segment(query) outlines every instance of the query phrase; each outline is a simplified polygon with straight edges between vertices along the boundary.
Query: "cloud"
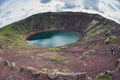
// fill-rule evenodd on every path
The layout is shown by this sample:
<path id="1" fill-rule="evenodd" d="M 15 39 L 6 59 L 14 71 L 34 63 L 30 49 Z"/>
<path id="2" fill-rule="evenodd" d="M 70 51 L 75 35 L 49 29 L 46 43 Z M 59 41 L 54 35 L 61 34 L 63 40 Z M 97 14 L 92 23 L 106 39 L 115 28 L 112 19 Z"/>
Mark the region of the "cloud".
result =
<path id="1" fill-rule="evenodd" d="M 76 1 L 72 0 L 71 1 L 65 0 L 59 0 L 63 2 L 64 6 L 62 8 L 68 9 L 66 8 L 71 9 L 76 7 L 77 6 L 73 3 Z"/>
<path id="2" fill-rule="evenodd" d="M 84 0 L 83 3 L 85 9 L 91 9 L 99 11 L 97 10 L 99 10 L 98 6 L 99 4 L 99 0 L 90 0 L 92 1 L 88 0 Z"/>
<path id="3" fill-rule="evenodd" d="M 83 12 L 99 14 L 107 18 L 115 21 L 119 23 L 120 23 L 120 0 L 0 0 L 0 27 L 2 27 L 9 24 L 19 20 L 24 19 L 34 14 L 46 12 L 59 12 L 66 11 L 79 12 Z"/>
<path id="4" fill-rule="evenodd" d="M 69 4 L 68 3 L 64 4 L 65 7 L 63 8 L 69 8 L 70 9 L 75 7 L 77 6 L 73 4 Z"/>
<path id="5" fill-rule="evenodd" d="M 47 3 L 51 1 L 52 0 L 40 0 L 40 3 Z"/>

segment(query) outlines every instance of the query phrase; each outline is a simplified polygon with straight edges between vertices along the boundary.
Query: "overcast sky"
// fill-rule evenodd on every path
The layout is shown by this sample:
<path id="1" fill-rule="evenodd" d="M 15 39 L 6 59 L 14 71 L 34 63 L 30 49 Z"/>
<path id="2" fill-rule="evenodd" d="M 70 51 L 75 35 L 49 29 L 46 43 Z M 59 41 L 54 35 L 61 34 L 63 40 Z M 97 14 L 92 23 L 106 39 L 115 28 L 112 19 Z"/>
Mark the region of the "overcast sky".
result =
<path id="1" fill-rule="evenodd" d="M 2 27 L 6 25 L 14 22 L 25 18 L 31 15 L 39 13 L 48 12 L 61 12 L 66 11 L 79 12 L 96 13 L 101 15 L 105 17 L 113 20 L 119 23 L 120 23 L 120 0 L 0 0 L 0 27 Z"/>

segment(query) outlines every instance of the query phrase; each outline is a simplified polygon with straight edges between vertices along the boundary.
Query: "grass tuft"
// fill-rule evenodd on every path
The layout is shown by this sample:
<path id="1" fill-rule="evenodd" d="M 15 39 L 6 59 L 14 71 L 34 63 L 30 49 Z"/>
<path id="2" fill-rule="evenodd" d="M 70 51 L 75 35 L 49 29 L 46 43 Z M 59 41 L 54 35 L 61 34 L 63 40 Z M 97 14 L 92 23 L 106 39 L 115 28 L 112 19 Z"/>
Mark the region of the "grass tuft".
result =
<path id="1" fill-rule="evenodd" d="M 116 36 L 113 35 L 105 39 L 105 43 L 108 44 L 112 43 L 116 40 Z"/>
<path id="2" fill-rule="evenodd" d="M 52 57 L 51 60 L 58 62 L 62 62 L 66 60 L 66 58 L 60 55 L 59 55 Z"/>
<path id="3" fill-rule="evenodd" d="M 108 74 L 103 73 L 101 74 L 95 79 L 93 80 L 112 80 L 112 76 Z"/>

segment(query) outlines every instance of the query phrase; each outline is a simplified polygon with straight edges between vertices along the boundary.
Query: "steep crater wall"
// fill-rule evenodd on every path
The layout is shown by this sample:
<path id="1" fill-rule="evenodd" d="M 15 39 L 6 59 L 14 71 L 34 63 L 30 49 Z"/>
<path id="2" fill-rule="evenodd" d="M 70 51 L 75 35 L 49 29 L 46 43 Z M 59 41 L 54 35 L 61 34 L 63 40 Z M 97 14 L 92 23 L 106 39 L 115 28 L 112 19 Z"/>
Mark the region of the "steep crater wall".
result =
<path id="1" fill-rule="evenodd" d="M 30 17 L 15 23 L 12 26 L 14 29 L 23 33 L 29 34 L 33 34 L 37 32 L 41 32 L 53 30 L 69 30 L 78 32 L 83 33 L 83 34 L 88 32 L 91 28 L 95 28 L 102 26 L 102 28 L 110 27 L 114 26 L 115 27 L 119 26 L 118 24 L 113 21 L 106 19 L 103 17 L 99 15 L 95 14 L 82 13 L 78 12 L 67 12 L 55 13 L 50 12 L 46 13 L 43 13 L 34 15 Z"/>
<path id="2" fill-rule="evenodd" d="M 23 38 L 25 39 L 29 36 L 36 33 L 41 32 L 56 30 L 65 30 L 77 32 L 84 36 L 83 39 L 87 39 L 87 40 L 96 35 L 100 34 L 104 32 L 106 32 L 106 30 L 109 30 L 114 29 L 114 31 L 120 30 L 115 28 L 119 28 L 119 24 L 118 24 L 111 20 L 109 20 L 97 14 L 91 14 L 79 12 L 61 12 L 57 13 L 49 12 L 46 13 L 42 13 L 31 16 L 23 20 L 21 20 L 12 24 L 6 26 L 0 29 L 0 44 L 6 46 L 10 45 L 17 46 L 25 46 L 26 44 Z"/>

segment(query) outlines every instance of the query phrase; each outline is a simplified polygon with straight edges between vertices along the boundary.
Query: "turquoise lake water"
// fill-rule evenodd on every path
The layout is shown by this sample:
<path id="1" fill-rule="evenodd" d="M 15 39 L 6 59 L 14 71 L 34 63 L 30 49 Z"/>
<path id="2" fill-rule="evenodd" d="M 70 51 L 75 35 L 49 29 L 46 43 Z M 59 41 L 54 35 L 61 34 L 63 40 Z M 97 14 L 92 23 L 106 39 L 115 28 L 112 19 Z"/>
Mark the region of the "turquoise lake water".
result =
<path id="1" fill-rule="evenodd" d="M 74 42 L 78 40 L 79 40 L 80 36 L 75 32 L 61 30 L 58 30 L 54 31 L 50 31 L 38 33 L 30 36 L 27 40 L 28 43 L 34 46 L 45 47 L 45 48 L 52 47 L 56 47 L 66 45 Z"/>

